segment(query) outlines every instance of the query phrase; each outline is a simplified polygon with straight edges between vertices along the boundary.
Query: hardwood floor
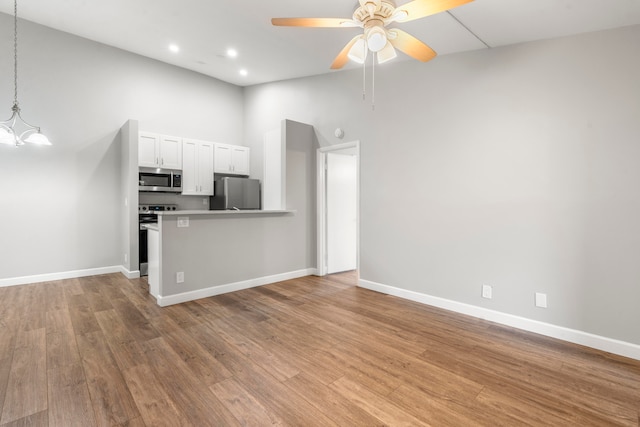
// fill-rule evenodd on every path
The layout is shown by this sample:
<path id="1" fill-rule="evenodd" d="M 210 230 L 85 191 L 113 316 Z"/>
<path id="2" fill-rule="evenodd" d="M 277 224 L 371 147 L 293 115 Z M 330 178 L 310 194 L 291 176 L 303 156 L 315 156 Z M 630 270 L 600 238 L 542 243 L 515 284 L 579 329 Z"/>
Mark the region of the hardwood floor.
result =
<path id="1" fill-rule="evenodd" d="M 640 426 L 640 362 L 456 314 L 355 287 L 355 276 L 350 272 L 325 278 L 307 277 L 160 309 L 148 294 L 145 280 L 128 280 L 117 274 L 0 289 L 0 426 L 257 426 L 261 425 L 330 426 L 426 425 L 439 426 L 515 426 L 522 425 L 567 426 Z"/>

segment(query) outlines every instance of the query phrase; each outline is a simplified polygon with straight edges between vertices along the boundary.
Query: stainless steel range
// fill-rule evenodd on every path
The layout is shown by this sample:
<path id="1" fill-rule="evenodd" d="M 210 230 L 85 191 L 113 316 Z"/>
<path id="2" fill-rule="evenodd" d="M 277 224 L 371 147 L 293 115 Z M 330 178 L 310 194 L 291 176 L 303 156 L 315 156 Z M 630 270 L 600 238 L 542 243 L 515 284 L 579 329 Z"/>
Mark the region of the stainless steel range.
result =
<path id="1" fill-rule="evenodd" d="M 140 273 L 142 277 L 148 275 L 148 263 L 147 240 L 147 229 L 142 227 L 142 224 L 157 223 L 157 212 L 164 211 L 174 211 L 178 210 L 177 205 L 171 204 L 164 204 L 150 205 L 147 204 L 143 205 L 139 205 L 139 253 Z"/>

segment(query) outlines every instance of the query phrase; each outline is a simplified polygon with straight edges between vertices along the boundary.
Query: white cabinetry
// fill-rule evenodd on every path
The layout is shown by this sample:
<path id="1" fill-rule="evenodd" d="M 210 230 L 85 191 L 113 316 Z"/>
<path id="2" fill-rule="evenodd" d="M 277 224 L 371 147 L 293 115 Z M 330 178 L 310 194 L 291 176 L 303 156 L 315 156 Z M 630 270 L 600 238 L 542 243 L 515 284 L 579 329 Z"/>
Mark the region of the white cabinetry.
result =
<path id="1" fill-rule="evenodd" d="M 214 172 L 216 173 L 242 175 L 250 175 L 250 147 L 216 143 L 214 155 L 215 163 Z"/>
<path id="2" fill-rule="evenodd" d="M 180 138 L 144 132 L 140 132 L 138 143 L 138 164 L 142 167 L 152 167 L 168 169 L 182 169 L 182 139 Z"/>
<path id="3" fill-rule="evenodd" d="M 146 133 L 140 133 L 138 141 L 138 164 L 142 167 L 157 167 L 159 156 L 159 135 Z"/>
<path id="4" fill-rule="evenodd" d="M 207 195 L 211 196 L 214 194 L 213 181 L 213 163 L 214 143 L 211 142 L 183 139 L 183 173 L 182 175 L 183 195 Z"/>

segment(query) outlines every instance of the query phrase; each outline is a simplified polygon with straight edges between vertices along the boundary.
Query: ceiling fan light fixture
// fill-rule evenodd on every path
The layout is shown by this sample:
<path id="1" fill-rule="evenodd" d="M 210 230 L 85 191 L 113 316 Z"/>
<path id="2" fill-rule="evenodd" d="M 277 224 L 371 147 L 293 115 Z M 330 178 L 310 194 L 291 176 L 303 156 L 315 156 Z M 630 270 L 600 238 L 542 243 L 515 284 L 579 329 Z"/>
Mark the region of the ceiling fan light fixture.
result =
<path id="1" fill-rule="evenodd" d="M 369 49 L 373 52 L 378 52 L 384 48 L 388 42 L 386 34 L 384 29 L 380 26 L 373 26 L 367 31 L 366 36 L 367 45 Z"/>
<path id="2" fill-rule="evenodd" d="M 403 0 L 403 4 L 396 6 L 396 0 L 358 0 L 358 5 L 354 11 L 351 19 L 333 18 L 272 18 L 271 22 L 275 26 L 327 28 L 347 27 L 352 26 L 362 28 L 364 33 L 354 36 L 342 49 L 331 65 L 332 70 L 341 69 L 350 60 L 363 64 L 366 59 L 368 50 L 374 53 L 380 64 L 397 57 L 397 50 L 419 61 L 426 62 L 436 57 L 437 53 L 427 45 L 410 34 L 398 29 L 386 29 L 393 22 L 407 22 L 444 12 L 475 0 Z"/>
<path id="3" fill-rule="evenodd" d="M 363 64 L 367 58 L 368 50 L 366 42 L 363 38 L 359 38 L 354 44 L 349 51 L 348 55 L 349 59 L 359 64 Z"/>
<path id="4" fill-rule="evenodd" d="M 397 53 L 395 49 L 391 43 L 387 41 L 387 43 L 383 49 L 382 49 L 376 54 L 377 58 L 379 64 L 382 64 L 391 60 L 397 57 Z"/>

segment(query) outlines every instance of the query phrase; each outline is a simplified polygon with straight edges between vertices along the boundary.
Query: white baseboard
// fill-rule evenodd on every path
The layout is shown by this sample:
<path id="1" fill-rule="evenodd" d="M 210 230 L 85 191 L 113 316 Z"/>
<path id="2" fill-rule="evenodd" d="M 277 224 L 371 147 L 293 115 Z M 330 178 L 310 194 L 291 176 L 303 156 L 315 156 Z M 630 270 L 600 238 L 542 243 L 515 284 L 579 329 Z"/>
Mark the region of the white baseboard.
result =
<path id="1" fill-rule="evenodd" d="M 432 306 L 490 321 L 504 325 L 582 345 L 622 356 L 640 360 L 640 345 L 617 340 L 542 322 L 496 311 L 403 289 L 381 284 L 367 280 L 359 279 L 359 286 L 364 288 Z"/>
<path id="2" fill-rule="evenodd" d="M 173 295 L 157 297 L 157 304 L 163 307 L 222 294 L 260 286 L 278 282 L 307 276 L 315 274 L 316 269 L 312 268 L 257 278 L 223 285 L 213 286 L 206 288 L 188 292 Z"/>
<path id="3" fill-rule="evenodd" d="M 0 287 L 4 287 L 28 284 L 45 282 L 68 279 L 83 277 L 122 272 L 126 275 L 123 271 L 123 266 L 111 266 L 109 267 L 104 267 L 53 273 L 44 274 L 2 279 L 0 279 Z"/>
<path id="4" fill-rule="evenodd" d="M 133 279 L 140 278 L 141 274 L 139 270 L 132 271 L 128 270 L 123 266 L 120 266 L 120 271 L 123 275 L 129 279 Z"/>

